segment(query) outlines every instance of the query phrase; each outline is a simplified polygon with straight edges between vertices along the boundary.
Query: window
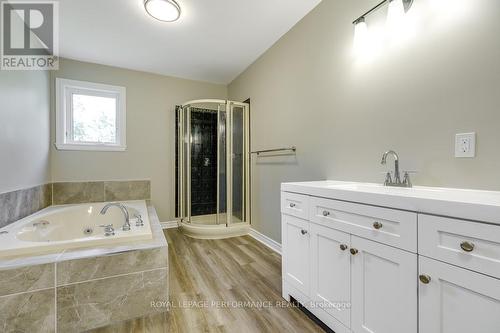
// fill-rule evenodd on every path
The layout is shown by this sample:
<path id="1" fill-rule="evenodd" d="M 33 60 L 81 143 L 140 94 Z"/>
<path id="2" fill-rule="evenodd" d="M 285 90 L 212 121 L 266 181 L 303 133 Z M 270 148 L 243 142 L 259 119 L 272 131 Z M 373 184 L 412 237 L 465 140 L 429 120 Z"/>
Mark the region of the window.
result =
<path id="1" fill-rule="evenodd" d="M 60 150 L 85 150 L 108 151 L 124 151 L 126 147 L 126 89 L 122 87 L 56 78 L 56 85 L 56 147 Z"/>

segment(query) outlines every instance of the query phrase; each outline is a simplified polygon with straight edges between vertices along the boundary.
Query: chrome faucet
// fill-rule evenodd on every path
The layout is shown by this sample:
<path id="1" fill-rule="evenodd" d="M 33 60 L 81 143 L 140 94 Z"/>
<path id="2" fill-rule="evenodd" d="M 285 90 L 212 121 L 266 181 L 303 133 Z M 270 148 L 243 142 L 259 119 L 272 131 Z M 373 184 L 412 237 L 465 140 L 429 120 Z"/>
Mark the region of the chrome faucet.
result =
<path id="1" fill-rule="evenodd" d="M 404 179 L 402 182 L 399 167 L 399 157 L 397 153 L 393 150 L 389 150 L 383 154 L 381 162 L 382 165 L 386 165 L 388 155 L 393 155 L 395 163 L 394 170 L 394 179 L 392 179 L 390 172 L 387 172 L 386 177 L 384 184 L 385 186 L 406 187 L 412 187 L 412 184 L 410 178 L 409 172 L 404 172 Z"/>
<path id="2" fill-rule="evenodd" d="M 109 203 L 104 206 L 100 212 L 101 215 L 105 215 L 107 211 L 110 207 L 118 207 L 122 212 L 124 216 L 125 220 L 125 222 L 121 229 L 124 231 L 128 231 L 131 229 L 130 222 L 129 214 L 126 208 L 123 204 L 117 203 Z"/>

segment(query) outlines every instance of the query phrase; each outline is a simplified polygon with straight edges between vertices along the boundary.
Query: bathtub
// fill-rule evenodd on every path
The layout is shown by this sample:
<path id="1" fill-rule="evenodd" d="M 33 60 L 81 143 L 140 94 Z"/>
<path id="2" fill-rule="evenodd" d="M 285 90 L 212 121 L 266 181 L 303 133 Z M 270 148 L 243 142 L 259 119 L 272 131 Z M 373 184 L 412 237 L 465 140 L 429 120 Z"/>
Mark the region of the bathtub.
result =
<path id="1" fill-rule="evenodd" d="M 0 258 L 6 257 L 43 254 L 61 252 L 68 249 L 77 248 L 85 248 L 110 245 L 152 239 L 152 235 L 146 202 L 142 201 L 119 202 L 129 210 L 131 230 L 123 232 L 122 227 L 125 221 L 122 211 L 116 207 L 110 207 L 105 215 L 100 214 L 101 209 L 108 203 L 97 203 L 70 205 L 52 206 L 0 229 Z M 100 226 L 113 224 L 114 235 L 105 236 L 105 228 Z M 136 226 L 137 215 L 142 216 L 143 226 Z"/>

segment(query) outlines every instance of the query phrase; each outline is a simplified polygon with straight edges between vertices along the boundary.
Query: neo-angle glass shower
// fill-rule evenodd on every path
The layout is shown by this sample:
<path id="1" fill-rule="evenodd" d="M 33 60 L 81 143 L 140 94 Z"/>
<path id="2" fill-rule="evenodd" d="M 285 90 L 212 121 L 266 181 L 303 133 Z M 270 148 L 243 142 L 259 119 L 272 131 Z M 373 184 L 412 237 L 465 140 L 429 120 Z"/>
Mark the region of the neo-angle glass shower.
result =
<path id="1" fill-rule="evenodd" d="M 178 217 L 184 225 L 215 227 L 229 227 L 250 222 L 249 209 L 249 104 L 222 100 L 199 100 L 189 102 L 177 108 L 176 113 L 177 126 L 176 135 L 177 148 L 176 153 L 176 211 Z"/>

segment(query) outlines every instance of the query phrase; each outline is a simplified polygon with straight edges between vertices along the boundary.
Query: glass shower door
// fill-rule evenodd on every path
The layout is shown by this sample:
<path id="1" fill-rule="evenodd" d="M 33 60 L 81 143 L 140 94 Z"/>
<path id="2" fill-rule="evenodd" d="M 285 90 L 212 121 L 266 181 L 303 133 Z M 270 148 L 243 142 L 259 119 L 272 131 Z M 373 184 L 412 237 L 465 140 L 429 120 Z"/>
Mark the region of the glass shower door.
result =
<path id="1" fill-rule="evenodd" d="M 227 111 L 226 104 L 220 104 L 218 110 L 218 146 L 217 150 L 218 156 L 217 158 L 218 162 L 218 182 L 217 187 L 217 224 L 227 224 L 227 169 L 228 171 L 226 155 L 227 157 Z"/>
<path id="2" fill-rule="evenodd" d="M 248 133 L 248 105 L 243 103 L 230 102 L 231 117 L 231 144 L 230 158 L 231 168 L 230 180 L 231 186 L 231 213 L 228 223 L 233 224 L 238 223 L 247 222 L 247 204 L 249 180 L 248 163 L 249 154 L 248 145 L 249 138 Z"/>
<path id="3" fill-rule="evenodd" d="M 177 193 L 178 203 L 177 207 L 178 216 L 183 222 L 199 225 L 229 225 L 234 223 L 249 222 L 249 166 L 249 137 L 248 104 L 227 101 L 206 100 L 190 102 L 177 110 Z"/>

